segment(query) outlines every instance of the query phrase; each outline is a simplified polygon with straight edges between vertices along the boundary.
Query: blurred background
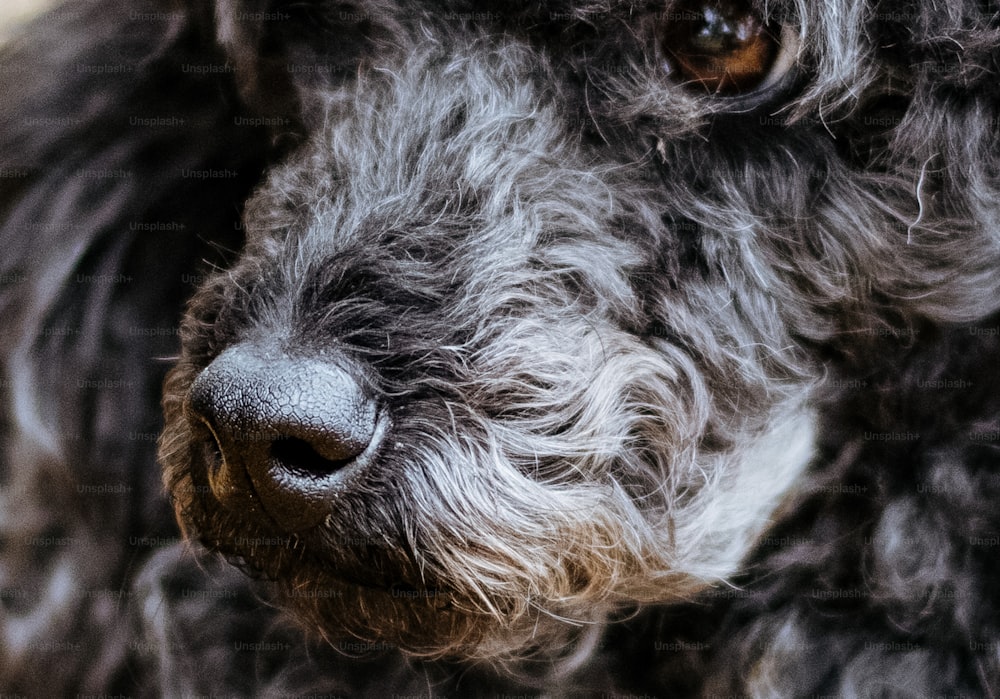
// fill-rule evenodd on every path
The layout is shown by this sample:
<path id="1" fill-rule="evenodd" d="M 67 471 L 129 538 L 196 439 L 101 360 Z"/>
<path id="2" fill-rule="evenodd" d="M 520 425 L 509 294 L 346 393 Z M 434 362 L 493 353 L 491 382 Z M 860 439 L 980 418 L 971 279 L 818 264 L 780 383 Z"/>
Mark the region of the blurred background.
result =
<path id="1" fill-rule="evenodd" d="M 0 41 L 6 40 L 19 25 L 52 5 L 56 4 L 56 0 L 1 0 L 0 5 Z"/>

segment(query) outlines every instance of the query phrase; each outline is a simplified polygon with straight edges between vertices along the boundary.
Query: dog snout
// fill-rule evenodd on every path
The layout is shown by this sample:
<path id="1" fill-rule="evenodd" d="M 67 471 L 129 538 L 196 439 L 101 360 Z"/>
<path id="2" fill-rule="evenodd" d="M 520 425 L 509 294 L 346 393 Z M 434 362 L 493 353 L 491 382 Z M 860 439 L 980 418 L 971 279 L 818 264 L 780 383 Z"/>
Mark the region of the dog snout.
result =
<path id="1" fill-rule="evenodd" d="M 319 524 L 329 512 L 331 498 L 348 487 L 354 476 L 365 468 L 380 429 L 375 401 L 367 396 L 362 383 L 349 368 L 347 360 L 291 356 L 278 349 L 241 343 L 222 352 L 194 381 L 186 398 L 189 417 L 204 424 L 213 436 L 218 453 L 207 474 L 212 493 L 225 507 L 245 513 L 261 509 L 280 528 L 291 533 Z"/>

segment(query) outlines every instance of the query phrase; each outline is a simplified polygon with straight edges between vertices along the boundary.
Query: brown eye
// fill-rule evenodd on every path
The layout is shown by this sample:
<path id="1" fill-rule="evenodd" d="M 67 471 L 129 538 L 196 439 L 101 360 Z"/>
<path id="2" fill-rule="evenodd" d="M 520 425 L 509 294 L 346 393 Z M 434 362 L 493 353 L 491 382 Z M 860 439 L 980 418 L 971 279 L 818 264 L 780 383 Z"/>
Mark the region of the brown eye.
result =
<path id="1" fill-rule="evenodd" d="M 767 24 L 748 1 L 730 0 L 681 0 L 672 4 L 661 23 L 658 39 L 670 73 L 682 82 L 699 85 L 712 94 L 730 95 L 755 90 L 767 81 L 781 53 L 781 25 Z"/>

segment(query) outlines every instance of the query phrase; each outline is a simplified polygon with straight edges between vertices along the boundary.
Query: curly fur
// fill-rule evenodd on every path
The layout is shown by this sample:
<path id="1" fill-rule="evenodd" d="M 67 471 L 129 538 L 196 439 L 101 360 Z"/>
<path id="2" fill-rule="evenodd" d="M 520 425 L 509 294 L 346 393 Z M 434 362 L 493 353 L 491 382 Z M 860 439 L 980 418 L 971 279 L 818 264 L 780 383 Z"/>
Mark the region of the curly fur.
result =
<path id="1" fill-rule="evenodd" d="M 657 33 L 674 3 L 401 4 L 218 0 L 214 3 L 85 1 L 52 11 L 0 52 L 1 353 L 0 690 L 30 694 L 73 691 L 142 694 L 672 696 L 992 696 L 1000 692 L 1000 618 L 992 594 L 1000 532 L 996 358 L 1000 345 L 997 5 L 983 2 L 758 2 L 798 54 L 788 78 L 763 94 L 727 100 L 681 86 L 662 64 Z M 351 366 L 386 418 L 375 459 L 331 499 L 319 524 L 292 533 L 256 509 L 226 506 L 210 476 L 218 466 L 211 431 L 191 413 L 190 386 L 223 352 L 236 346 Z"/>

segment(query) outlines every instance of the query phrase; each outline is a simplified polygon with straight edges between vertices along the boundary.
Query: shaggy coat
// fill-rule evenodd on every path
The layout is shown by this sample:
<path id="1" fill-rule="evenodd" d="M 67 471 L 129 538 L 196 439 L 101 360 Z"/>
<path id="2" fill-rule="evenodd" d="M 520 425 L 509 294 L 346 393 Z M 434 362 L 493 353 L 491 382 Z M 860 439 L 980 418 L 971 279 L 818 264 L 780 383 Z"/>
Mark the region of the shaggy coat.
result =
<path id="1" fill-rule="evenodd" d="M 0 691 L 31 696 L 94 693 L 145 695 L 836 697 L 1000 696 L 1000 506 L 1000 156 L 1000 3 L 951 0 L 493 2 L 79 0 L 51 11 L 0 50 Z M 720 83 L 703 77 L 728 51 L 712 31 L 757 37 Z"/>

